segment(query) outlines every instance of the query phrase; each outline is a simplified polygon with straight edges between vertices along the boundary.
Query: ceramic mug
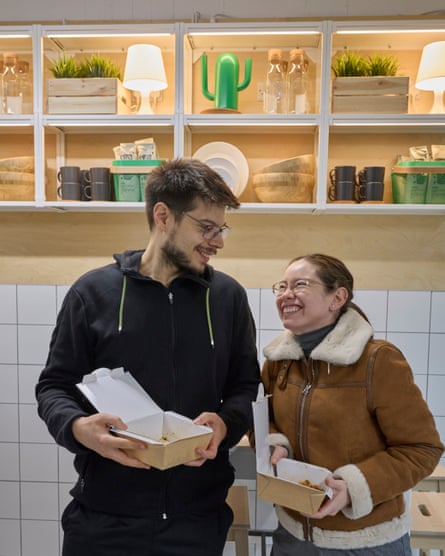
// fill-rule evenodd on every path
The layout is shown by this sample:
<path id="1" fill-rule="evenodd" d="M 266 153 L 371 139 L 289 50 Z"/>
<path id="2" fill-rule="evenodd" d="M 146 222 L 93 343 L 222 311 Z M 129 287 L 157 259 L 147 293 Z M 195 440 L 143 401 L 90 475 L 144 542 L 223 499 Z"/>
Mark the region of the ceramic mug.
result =
<path id="1" fill-rule="evenodd" d="M 362 169 L 358 174 L 359 182 L 360 184 L 364 184 L 368 182 L 384 182 L 385 167 L 381 166 L 367 166 Z"/>
<path id="2" fill-rule="evenodd" d="M 356 201 L 356 183 L 349 181 L 340 181 L 342 182 L 337 182 L 329 187 L 328 196 L 331 201 Z"/>
<path id="3" fill-rule="evenodd" d="M 80 167 L 76 166 L 61 166 L 57 174 L 58 181 L 61 183 L 65 182 L 76 183 L 80 183 Z"/>
<path id="4" fill-rule="evenodd" d="M 95 201 L 107 201 L 111 200 L 111 194 L 110 171 L 108 167 L 93 167 L 85 172 L 84 177 L 86 184 L 84 188 L 84 193 L 87 199 Z"/>
<path id="5" fill-rule="evenodd" d="M 329 176 L 331 184 L 328 191 L 328 198 L 332 201 L 356 201 L 357 199 L 356 184 L 356 166 L 337 166 L 329 171 Z"/>
<path id="6" fill-rule="evenodd" d="M 78 182 L 72 182 L 64 181 L 58 186 L 57 191 L 59 197 L 63 200 L 76 200 L 81 201 L 81 184 Z"/>
<path id="7" fill-rule="evenodd" d="M 111 187 L 110 183 L 102 182 L 92 182 L 91 184 L 87 184 L 84 189 L 85 196 L 89 200 L 98 201 L 102 200 L 103 201 L 107 201 L 111 200 Z"/>
<path id="8" fill-rule="evenodd" d="M 369 181 L 359 186 L 359 198 L 361 202 L 372 201 L 383 201 L 384 187 L 383 182 L 374 181 L 376 182 Z"/>
<path id="9" fill-rule="evenodd" d="M 332 185 L 341 182 L 349 182 L 356 183 L 356 166 L 336 166 L 330 170 L 329 175 L 330 180 Z"/>

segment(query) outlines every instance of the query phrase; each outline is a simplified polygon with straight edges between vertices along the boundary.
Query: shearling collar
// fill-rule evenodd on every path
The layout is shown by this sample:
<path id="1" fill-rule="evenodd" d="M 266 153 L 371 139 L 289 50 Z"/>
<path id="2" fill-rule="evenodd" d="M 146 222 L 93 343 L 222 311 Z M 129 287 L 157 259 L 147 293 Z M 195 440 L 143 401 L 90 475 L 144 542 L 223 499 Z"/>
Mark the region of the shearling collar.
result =
<path id="1" fill-rule="evenodd" d="M 372 327 L 356 310 L 349 308 L 340 318 L 336 326 L 314 349 L 311 354 L 311 359 L 320 360 L 337 365 L 347 365 L 355 363 L 360 357 L 366 344 L 373 335 Z M 274 361 L 289 359 L 298 360 L 304 357 L 302 348 L 291 331 L 285 330 L 264 348 L 263 353 L 267 359 Z"/>

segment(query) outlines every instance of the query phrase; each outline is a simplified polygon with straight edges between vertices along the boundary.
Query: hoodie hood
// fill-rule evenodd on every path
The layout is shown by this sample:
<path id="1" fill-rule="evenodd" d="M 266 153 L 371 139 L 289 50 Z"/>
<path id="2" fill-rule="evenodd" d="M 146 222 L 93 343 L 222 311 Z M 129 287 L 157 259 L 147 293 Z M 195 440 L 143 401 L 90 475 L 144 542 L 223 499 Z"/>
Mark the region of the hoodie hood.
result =
<path id="1" fill-rule="evenodd" d="M 145 250 L 127 250 L 122 253 L 114 254 L 113 257 L 119 267 L 124 274 L 135 277 L 150 278 L 139 273 L 139 267 L 141 258 Z M 204 286 L 209 287 L 211 281 L 214 273 L 213 267 L 207 264 L 203 274 L 196 274 L 192 272 L 186 272 L 182 274 L 183 277 L 187 277 L 202 282 Z"/>
<path id="2" fill-rule="evenodd" d="M 136 251 L 126 251 L 121 254 L 114 254 L 114 258 L 121 271 L 123 272 L 123 277 L 119 307 L 118 322 L 118 332 L 121 333 L 123 329 L 126 294 L 127 290 L 127 277 L 152 280 L 150 277 L 141 275 L 139 272 L 140 261 L 144 250 L 138 250 Z M 178 279 L 185 278 L 189 278 L 202 284 L 206 288 L 205 301 L 205 305 L 210 344 L 214 349 L 214 337 L 210 306 L 210 284 L 213 273 L 213 268 L 207 265 L 203 274 L 199 275 L 191 272 L 185 273 L 179 276 Z"/>
<path id="3" fill-rule="evenodd" d="M 360 357 L 367 343 L 373 337 L 373 330 L 370 324 L 353 308 L 349 308 L 339 319 L 335 328 L 311 351 L 311 359 L 320 360 L 337 365 L 349 365 L 355 363 Z M 266 358 L 272 361 L 276 361 L 288 359 L 297 360 L 304 358 L 303 351 L 298 341 L 292 332 L 285 330 L 264 348 L 263 353 Z"/>

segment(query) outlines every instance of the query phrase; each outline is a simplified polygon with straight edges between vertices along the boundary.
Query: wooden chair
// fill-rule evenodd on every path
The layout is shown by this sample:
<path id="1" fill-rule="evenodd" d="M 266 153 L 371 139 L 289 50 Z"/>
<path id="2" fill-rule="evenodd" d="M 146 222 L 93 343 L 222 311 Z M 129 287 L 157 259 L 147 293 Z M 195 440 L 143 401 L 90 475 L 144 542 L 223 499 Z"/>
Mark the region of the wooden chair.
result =
<path id="1" fill-rule="evenodd" d="M 432 474 L 427 477 L 420 482 L 415 488 L 416 491 L 445 492 L 445 466 L 440 464 L 435 468 Z"/>
<path id="2" fill-rule="evenodd" d="M 411 547 L 419 549 L 421 556 L 429 556 L 432 549 L 439 550 L 441 556 L 445 556 L 445 492 L 431 492 L 413 491 L 411 495 L 411 514 L 412 522 L 410 535 Z"/>

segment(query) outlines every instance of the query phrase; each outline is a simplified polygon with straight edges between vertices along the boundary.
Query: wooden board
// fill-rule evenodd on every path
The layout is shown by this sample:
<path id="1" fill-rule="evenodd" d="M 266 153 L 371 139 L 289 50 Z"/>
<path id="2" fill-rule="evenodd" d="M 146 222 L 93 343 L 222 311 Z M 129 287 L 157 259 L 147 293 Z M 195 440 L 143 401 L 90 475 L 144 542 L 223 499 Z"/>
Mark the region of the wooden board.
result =
<path id="1" fill-rule="evenodd" d="M 409 77 L 372 77 L 341 77 L 333 79 L 332 88 L 332 113 L 407 113 L 408 109 L 408 101 Z"/>
<path id="2" fill-rule="evenodd" d="M 407 113 L 408 109 L 408 96 L 398 95 L 350 95 L 348 96 L 334 96 L 332 104 L 332 112 L 337 113 L 386 113 L 390 114 Z"/>
<path id="3" fill-rule="evenodd" d="M 117 78 L 61 78 L 59 79 L 49 79 L 47 83 L 47 108 L 48 114 L 131 114 L 132 92 L 125 88 Z"/>
<path id="4" fill-rule="evenodd" d="M 377 94 L 382 95 L 388 94 L 395 95 L 407 95 L 409 87 L 409 78 L 396 76 L 392 77 L 384 77 L 370 76 L 368 77 L 339 77 L 334 79 L 332 85 L 333 94 L 338 95 L 373 95 Z"/>

